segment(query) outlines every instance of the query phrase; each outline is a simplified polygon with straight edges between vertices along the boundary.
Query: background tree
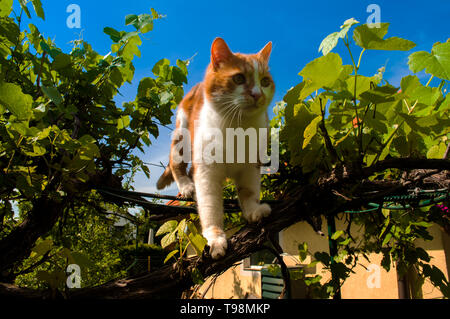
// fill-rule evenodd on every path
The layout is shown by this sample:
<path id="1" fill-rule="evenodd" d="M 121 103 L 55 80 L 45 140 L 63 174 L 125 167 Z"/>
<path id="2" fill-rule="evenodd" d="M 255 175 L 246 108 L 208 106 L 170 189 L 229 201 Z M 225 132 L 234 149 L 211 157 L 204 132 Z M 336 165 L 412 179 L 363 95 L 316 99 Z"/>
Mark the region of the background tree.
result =
<path id="1" fill-rule="evenodd" d="M 131 82 L 134 75 L 133 58 L 140 55 L 139 47 L 142 43 L 140 35 L 152 31 L 154 21 L 161 17 L 154 9 L 150 14 L 128 15 L 124 23 L 135 31 L 120 31 L 107 27 L 103 30 L 112 40 L 111 51 L 105 55 L 98 54 L 84 40 L 75 40 L 71 53 L 63 53 L 50 39 L 46 39 L 33 24 L 29 24 L 27 29 L 23 29 L 22 15 L 32 16 L 25 1 L 20 1 L 21 13 L 12 12 L 12 1 L 2 1 L 0 15 L 0 33 L 2 44 L 0 52 L 0 128 L 1 132 L 0 157 L 1 238 L 0 243 L 0 278 L 4 281 L 12 281 L 15 270 L 30 253 L 37 239 L 47 234 L 68 209 L 85 201 L 93 189 L 99 186 L 122 187 L 123 176 L 137 168 L 149 174 L 149 168 L 131 151 L 150 145 L 150 136 L 158 137 L 158 124 L 169 124 L 172 110 L 183 97 L 182 83 L 186 81 L 187 70 L 185 62 L 177 60 L 177 66 L 171 66 L 167 59 L 160 60 L 153 68 L 154 77 L 141 79 L 135 100 L 117 106 L 113 99 L 125 82 Z M 30 203 L 31 209 L 25 213 L 20 223 L 15 221 L 13 207 L 17 203 Z M 31 1 L 38 17 L 45 19 L 40 1 Z"/>

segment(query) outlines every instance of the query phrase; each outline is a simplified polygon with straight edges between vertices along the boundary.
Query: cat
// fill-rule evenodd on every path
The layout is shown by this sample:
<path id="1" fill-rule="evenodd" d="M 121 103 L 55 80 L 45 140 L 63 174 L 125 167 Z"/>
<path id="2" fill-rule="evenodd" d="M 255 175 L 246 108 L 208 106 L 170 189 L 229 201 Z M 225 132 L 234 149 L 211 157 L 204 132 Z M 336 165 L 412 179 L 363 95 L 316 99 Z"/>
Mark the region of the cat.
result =
<path id="1" fill-rule="evenodd" d="M 180 156 L 187 156 L 185 148 L 180 149 L 179 144 L 187 136 L 175 133 L 172 140 L 169 164 L 157 182 L 157 189 L 163 189 L 175 181 L 182 197 L 195 196 L 203 235 L 206 239 L 213 259 L 217 259 L 225 255 L 227 244 L 226 236 L 223 227 L 223 182 L 228 178 L 233 179 L 237 190 L 239 203 L 244 217 L 249 222 L 256 222 L 272 213 L 269 204 L 260 203 L 260 164 L 248 160 L 238 163 L 224 163 L 196 160 L 205 146 L 205 137 L 213 128 L 224 134 L 227 128 L 269 128 L 267 108 L 273 97 L 275 90 L 275 85 L 269 70 L 268 64 L 273 44 L 269 41 L 257 54 L 233 53 L 222 38 L 216 38 L 211 45 L 211 59 L 202 82 L 195 85 L 179 104 L 176 117 L 176 132 L 186 131 L 190 132 L 190 141 L 186 140 L 193 156 L 192 166 L 187 173 L 188 162 L 179 160 Z M 216 148 L 214 152 L 220 152 L 221 148 Z M 225 153 L 231 150 L 223 149 Z"/>

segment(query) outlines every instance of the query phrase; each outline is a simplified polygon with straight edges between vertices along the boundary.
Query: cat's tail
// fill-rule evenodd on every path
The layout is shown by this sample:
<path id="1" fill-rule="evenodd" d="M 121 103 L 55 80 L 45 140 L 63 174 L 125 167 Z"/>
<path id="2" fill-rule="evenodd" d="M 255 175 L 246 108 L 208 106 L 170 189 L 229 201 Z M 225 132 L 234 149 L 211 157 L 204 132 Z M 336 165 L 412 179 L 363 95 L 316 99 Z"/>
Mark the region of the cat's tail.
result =
<path id="1" fill-rule="evenodd" d="M 174 182 L 174 178 L 172 172 L 170 168 L 170 165 L 168 165 L 163 173 L 158 180 L 156 185 L 158 190 L 164 189 L 165 188 Z"/>

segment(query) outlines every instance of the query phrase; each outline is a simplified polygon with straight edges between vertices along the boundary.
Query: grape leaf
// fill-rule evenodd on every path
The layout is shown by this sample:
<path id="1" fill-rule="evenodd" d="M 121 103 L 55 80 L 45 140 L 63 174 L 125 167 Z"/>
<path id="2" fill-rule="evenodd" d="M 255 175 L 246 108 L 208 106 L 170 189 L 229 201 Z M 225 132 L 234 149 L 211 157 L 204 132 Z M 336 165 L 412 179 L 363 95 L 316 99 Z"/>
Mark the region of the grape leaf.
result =
<path id="1" fill-rule="evenodd" d="M 365 49 L 380 50 L 396 50 L 407 51 L 411 49 L 417 45 L 414 42 L 404 39 L 396 37 L 392 37 L 387 39 L 383 39 L 387 32 L 390 23 L 381 23 L 379 28 L 371 28 L 366 24 L 361 25 L 355 28 L 353 35 L 353 39 L 357 45 Z"/>
<path id="2" fill-rule="evenodd" d="M 415 73 L 419 72 L 425 69 L 425 72 L 432 75 L 445 80 L 450 80 L 450 41 L 445 43 L 438 43 L 434 45 L 430 53 L 423 51 L 416 52 L 410 55 L 408 62 L 410 69 Z"/>

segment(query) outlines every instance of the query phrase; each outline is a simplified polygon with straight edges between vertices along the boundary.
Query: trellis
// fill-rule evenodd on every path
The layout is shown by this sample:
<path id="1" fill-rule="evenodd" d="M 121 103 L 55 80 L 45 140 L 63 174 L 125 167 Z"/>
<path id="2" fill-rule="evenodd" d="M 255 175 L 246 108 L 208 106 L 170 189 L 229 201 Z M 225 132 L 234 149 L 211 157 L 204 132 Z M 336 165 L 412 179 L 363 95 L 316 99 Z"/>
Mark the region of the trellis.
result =
<path id="1" fill-rule="evenodd" d="M 415 189 L 409 190 L 407 194 L 386 196 L 378 203 L 371 202 L 366 205 L 371 208 L 356 210 L 348 210 L 343 212 L 352 214 L 363 213 L 370 213 L 380 211 L 381 209 L 400 210 L 428 206 L 442 202 L 450 198 L 450 190 L 446 188 L 426 190 Z M 97 191 L 106 196 L 115 198 L 120 201 L 127 202 L 134 205 L 140 206 L 145 209 L 150 211 L 156 208 L 160 211 L 169 208 L 172 210 L 178 211 L 178 215 L 183 215 L 187 213 L 197 213 L 195 206 L 168 206 L 165 204 L 153 203 L 142 198 L 150 198 L 164 200 L 173 200 L 191 203 L 195 203 L 194 198 L 185 198 L 177 196 L 132 191 L 120 189 L 106 188 L 97 188 Z M 337 256 L 337 241 L 331 237 L 336 231 L 335 217 L 328 214 L 327 218 L 330 259 L 332 266 L 335 262 L 334 257 Z M 240 210 L 237 200 L 231 199 L 224 199 L 224 212 L 227 213 L 239 212 Z M 136 252 L 138 248 L 138 237 L 137 239 L 139 225 L 136 220 L 128 219 L 136 225 Z M 336 288 L 339 288 L 339 283 L 336 275 L 332 269 L 332 281 Z M 281 202 L 283 200 L 262 200 L 261 202 L 272 204 Z M 341 298 L 340 288 L 336 290 L 337 292 L 334 298 L 339 299 Z M 137 254 L 134 262 L 127 269 L 132 268 L 137 262 Z"/>

